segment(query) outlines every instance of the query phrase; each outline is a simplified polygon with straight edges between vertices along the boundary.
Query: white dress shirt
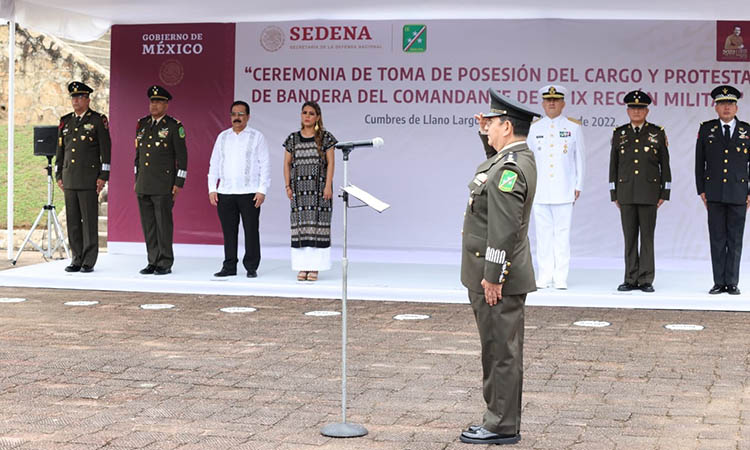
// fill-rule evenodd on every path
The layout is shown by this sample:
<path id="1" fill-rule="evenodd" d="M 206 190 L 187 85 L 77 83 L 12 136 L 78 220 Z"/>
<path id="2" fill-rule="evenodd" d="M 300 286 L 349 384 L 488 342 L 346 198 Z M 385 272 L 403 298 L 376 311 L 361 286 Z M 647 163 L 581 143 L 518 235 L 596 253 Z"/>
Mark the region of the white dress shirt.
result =
<path id="1" fill-rule="evenodd" d="M 230 128 L 221 132 L 217 138 L 211 154 L 208 176 L 208 192 L 217 192 L 223 194 L 238 194 L 259 193 L 266 194 L 270 185 L 270 171 L 269 150 L 265 138 L 261 132 L 246 126 L 241 132 L 236 133 Z"/>
<path id="2" fill-rule="evenodd" d="M 553 119 L 545 116 L 531 125 L 527 140 L 528 147 L 534 152 L 538 174 L 537 179 L 537 187 L 534 200 L 534 204 L 550 204 L 573 203 L 575 199 L 575 191 L 582 191 L 585 167 L 584 141 L 581 125 L 561 115 Z"/>
<path id="3" fill-rule="evenodd" d="M 730 128 L 729 132 L 730 138 L 733 134 L 736 123 L 736 118 L 734 118 L 729 122 L 724 122 L 723 120 L 719 119 L 720 120 L 721 130 L 721 134 L 723 137 L 724 133 L 724 126 L 728 124 Z"/>

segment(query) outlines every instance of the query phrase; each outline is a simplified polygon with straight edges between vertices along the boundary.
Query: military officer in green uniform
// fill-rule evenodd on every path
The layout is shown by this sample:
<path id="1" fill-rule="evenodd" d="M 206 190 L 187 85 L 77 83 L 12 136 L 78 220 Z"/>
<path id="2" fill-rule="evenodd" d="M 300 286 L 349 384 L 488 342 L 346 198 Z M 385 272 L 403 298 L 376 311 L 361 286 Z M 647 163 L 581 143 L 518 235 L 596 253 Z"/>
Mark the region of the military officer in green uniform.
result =
<path id="1" fill-rule="evenodd" d="M 163 87 L 155 85 L 148 88 L 147 95 L 150 100 L 149 115 L 139 120 L 136 127 L 135 190 L 137 195 L 142 227 L 147 249 L 148 265 L 139 272 L 143 274 L 151 274 L 164 275 L 170 273 L 174 259 L 172 246 L 173 240 L 173 222 L 172 209 L 178 192 L 184 185 L 187 174 L 187 153 L 184 128 L 180 121 L 166 114 L 171 94 Z"/>
<path id="2" fill-rule="evenodd" d="M 58 186 L 63 190 L 65 200 L 68 235 L 72 256 L 71 264 L 64 269 L 68 272 L 92 272 L 98 256 L 98 196 L 109 177 L 111 152 L 111 144 L 108 122 L 106 116 L 89 109 L 90 97 L 93 89 L 81 82 L 74 81 L 67 85 L 74 111 L 60 118 L 56 156 L 56 178 Z"/>
<path id="3" fill-rule="evenodd" d="M 638 289 L 644 292 L 654 292 L 653 283 L 655 273 L 654 254 L 654 238 L 657 210 L 665 200 L 669 200 L 671 187 L 671 175 L 669 163 L 668 142 L 663 127 L 647 122 L 648 106 L 652 101 L 647 93 L 638 90 L 629 92 L 624 98 L 630 122 L 615 129 L 611 143 L 609 183 L 611 199 L 620 210 L 622 227 L 624 236 L 625 264 L 624 282 L 617 287 L 618 291 L 630 291 Z M 640 234 L 640 252 L 638 248 Z"/>
<path id="4" fill-rule="evenodd" d="M 469 197 L 464 217 L 462 248 L 461 281 L 467 289 L 478 328 L 482 350 L 483 392 L 487 406 L 481 425 L 473 425 L 461 433 L 460 440 L 465 443 L 482 444 L 512 444 L 520 441 L 521 404 L 523 369 L 524 306 L 527 293 L 536 290 L 528 236 L 529 218 L 536 188 L 537 174 L 534 155 L 525 142 L 531 121 L 538 114 L 490 89 L 491 112 L 479 116 L 480 136 L 489 159 L 480 164 L 468 185 Z"/>
<path id="5" fill-rule="evenodd" d="M 714 100 L 717 118 L 702 123 L 699 128 L 695 155 L 695 176 L 697 191 L 707 209 L 714 285 L 709 291 L 709 295 L 725 292 L 731 295 L 739 295 L 740 291 L 738 287 L 743 235 L 747 210 L 750 205 L 750 124 L 735 117 L 738 110 L 737 102 L 743 94 L 733 86 L 721 85 L 712 90 L 711 95 Z"/>

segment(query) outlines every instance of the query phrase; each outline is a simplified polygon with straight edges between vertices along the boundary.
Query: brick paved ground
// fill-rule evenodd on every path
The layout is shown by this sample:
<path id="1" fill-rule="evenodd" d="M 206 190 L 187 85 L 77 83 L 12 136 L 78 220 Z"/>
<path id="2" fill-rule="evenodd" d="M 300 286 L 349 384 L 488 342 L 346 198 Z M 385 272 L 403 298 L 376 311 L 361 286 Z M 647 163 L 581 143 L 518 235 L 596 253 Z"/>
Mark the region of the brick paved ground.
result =
<path id="1" fill-rule="evenodd" d="M 479 420 L 482 410 L 478 337 L 468 305 L 350 302 L 349 420 L 366 425 L 369 435 L 353 440 L 328 439 L 318 433 L 323 425 L 340 420 L 340 318 L 304 316 L 305 311 L 339 309 L 338 301 L 244 297 L 127 294 L 106 292 L 0 288 L 0 297 L 25 297 L 26 303 L 0 304 L 0 449 L 317 449 L 475 449 L 456 440 L 460 429 Z M 526 328 L 523 440 L 515 448 L 544 449 L 750 449 L 750 324 L 745 313 L 528 308 Z M 669 331 L 662 327 L 668 323 L 698 323 L 707 327 L 701 332 Z M 573 326 L 580 319 L 608 320 L 613 326 L 598 329 Z M 402 313 L 423 313 L 433 316 L 427 321 L 395 321 L 392 316 Z M 227 306 L 254 306 L 259 311 L 248 314 L 225 314 L 218 309 Z M 142 311 L 140 303 L 175 303 L 175 310 Z M 89 307 L 64 306 L 70 300 L 97 300 L 101 304 Z"/>

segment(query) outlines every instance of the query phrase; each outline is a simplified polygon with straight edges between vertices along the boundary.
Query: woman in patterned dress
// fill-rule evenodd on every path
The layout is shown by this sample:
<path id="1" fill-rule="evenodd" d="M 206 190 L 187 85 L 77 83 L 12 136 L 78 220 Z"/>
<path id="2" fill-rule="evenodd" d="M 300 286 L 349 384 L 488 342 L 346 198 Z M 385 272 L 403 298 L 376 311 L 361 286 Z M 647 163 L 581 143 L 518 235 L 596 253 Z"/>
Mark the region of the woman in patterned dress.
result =
<path id="1" fill-rule="evenodd" d="M 319 271 L 330 269 L 330 229 L 332 210 L 334 163 L 334 146 L 337 142 L 336 138 L 324 128 L 320 107 L 316 102 L 308 101 L 303 104 L 301 115 L 301 129 L 290 134 L 283 143 L 285 148 L 284 171 L 286 195 L 290 199 L 291 213 L 291 251 L 292 269 L 298 271 L 297 281 L 317 281 Z"/>

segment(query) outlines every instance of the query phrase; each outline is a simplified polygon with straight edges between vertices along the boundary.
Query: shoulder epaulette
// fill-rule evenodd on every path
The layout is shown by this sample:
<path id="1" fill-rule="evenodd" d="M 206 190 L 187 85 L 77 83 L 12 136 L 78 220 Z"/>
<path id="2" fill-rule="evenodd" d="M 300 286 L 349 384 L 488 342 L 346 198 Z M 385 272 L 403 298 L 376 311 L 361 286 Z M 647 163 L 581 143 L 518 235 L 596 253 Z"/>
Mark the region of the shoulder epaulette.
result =
<path id="1" fill-rule="evenodd" d="M 515 152 L 510 152 L 503 157 L 500 159 L 504 160 L 503 163 L 506 164 L 517 165 Z"/>
<path id="2" fill-rule="evenodd" d="M 138 122 L 148 119 L 151 119 L 151 117 L 152 116 L 149 115 L 145 116 L 139 119 Z"/>
<path id="3" fill-rule="evenodd" d="M 571 117 L 567 117 L 568 120 L 579 125 L 582 125 L 582 122 L 579 120 L 575 118 Z"/>
<path id="4" fill-rule="evenodd" d="M 664 128 L 664 127 L 653 123 L 647 122 L 646 123 L 644 126 L 645 129 L 645 126 L 650 126 L 648 125 L 661 129 L 659 130 L 663 130 Z"/>
<path id="5" fill-rule="evenodd" d="M 61 117 L 61 120 L 67 119 L 68 118 L 72 116 L 73 116 L 74 112 L 69 112 L 71 113 L 66 114 Z"/>
<path id="6" fill-rule="evenodd" d="M 540 118 L 542 117 L 535 117 L 532 121 L 531 123 L 533 124 L 542 119 Z"/>

